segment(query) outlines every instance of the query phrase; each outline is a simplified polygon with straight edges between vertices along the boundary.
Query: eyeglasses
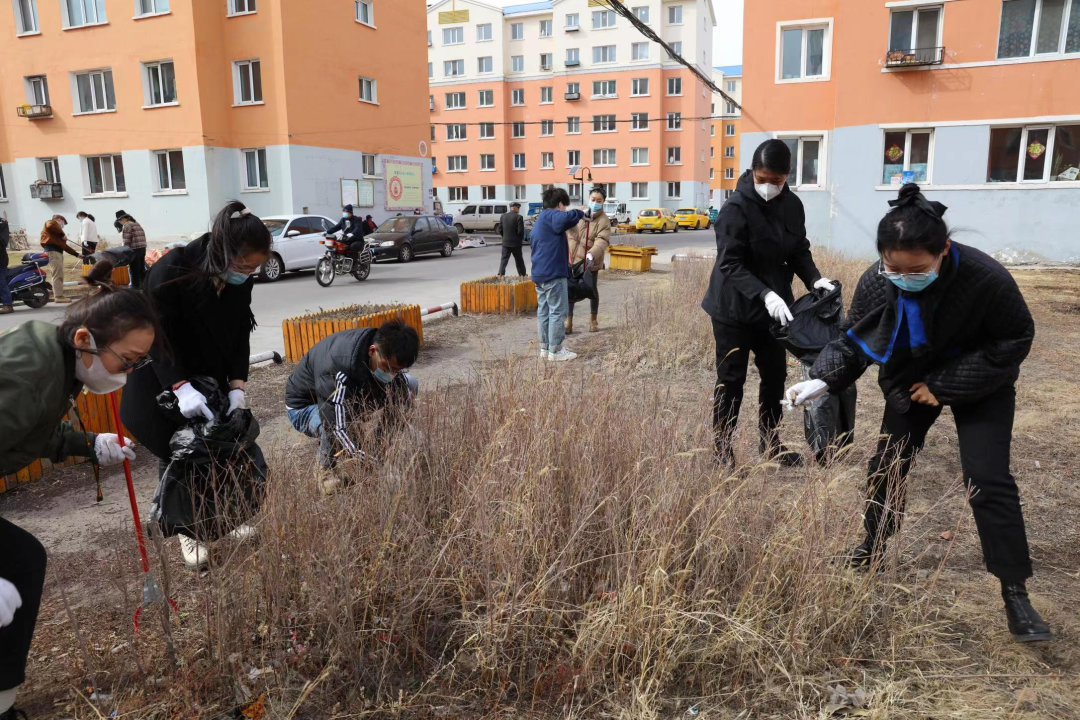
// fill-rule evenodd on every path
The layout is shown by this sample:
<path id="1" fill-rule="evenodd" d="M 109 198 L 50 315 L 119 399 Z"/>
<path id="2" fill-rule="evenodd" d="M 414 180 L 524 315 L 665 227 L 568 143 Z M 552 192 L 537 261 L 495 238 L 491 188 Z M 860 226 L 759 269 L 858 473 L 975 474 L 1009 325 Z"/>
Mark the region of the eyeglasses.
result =
<path id="1" fill-rule="evenodd" d="M 122 373 L 143 368 L 150 364 L 153 360 L 149 354 L 140 357 L 133 361 L 127 361 L 107 345 L 103 347 L 123 364 L 118 372 Z M 100 356 L 100 351 L 86 349 L 80 351 Z"/>
<path id="2" fill-rule="evenodd" d="M 937 273 L 936 269 L 928 272 L 906 273 L 894 272 L 885 270 L 883 262 L 879 261 L 879 275 L 891 281 L 918 282 L 924 281 L 930 278 L 932 274 Z"/>

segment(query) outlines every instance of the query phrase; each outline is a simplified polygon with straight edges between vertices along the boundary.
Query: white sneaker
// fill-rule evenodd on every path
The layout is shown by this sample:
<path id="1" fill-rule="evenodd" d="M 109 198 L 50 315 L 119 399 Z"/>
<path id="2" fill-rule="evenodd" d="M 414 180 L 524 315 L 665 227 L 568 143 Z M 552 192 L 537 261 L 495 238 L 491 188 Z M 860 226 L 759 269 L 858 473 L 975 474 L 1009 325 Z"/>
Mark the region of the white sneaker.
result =
<path id="1" fill-rule="evenodd" d="M 205 543 L 199 542 L 181 534 L 179 538 L 182 554 L 186 568 L 193 571 L 203 570 L 207 568 L 209 561 L 209 546 Z"/>
<path id="2" fill-rule="evenodd" d="M 550 360 L 556 362 L 561 362 L 572 361 L 579 356 L 575 353 L 570 351 L 565 348 L 561 348 L 558 352 L 550 354 Z"/>
<path id="3" fill-rule="evenodd" d="M 257 532 L 255 528 L 247 524 L 243 524 L 230 532 L 230 537 L 239 541 L 245 541 L 255 536 Z"/>
<path id="4" fill-rule="evenodd" d="M 551 353 L 546 349 L 541 349 L 539 353 L 539 360 L 546 360 L 550 359 Z"/>

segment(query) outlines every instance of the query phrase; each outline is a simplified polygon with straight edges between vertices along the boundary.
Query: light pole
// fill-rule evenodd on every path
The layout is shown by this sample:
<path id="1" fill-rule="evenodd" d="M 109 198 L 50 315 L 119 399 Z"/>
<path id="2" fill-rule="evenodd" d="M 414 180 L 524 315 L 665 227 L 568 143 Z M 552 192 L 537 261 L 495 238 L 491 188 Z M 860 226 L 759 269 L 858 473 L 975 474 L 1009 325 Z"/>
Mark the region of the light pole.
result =
<path id="1" fill-rule="evenodd" d="M 583 204 L 584 202 L 584 183 L 586 180 L 592 184 L 591 167 L 581 167 L 575 166 L 570 169 L 570 174 L 574 179 L 578 181 L 581 187 L 581 191 L 579 194 L 579 198 Z"/>

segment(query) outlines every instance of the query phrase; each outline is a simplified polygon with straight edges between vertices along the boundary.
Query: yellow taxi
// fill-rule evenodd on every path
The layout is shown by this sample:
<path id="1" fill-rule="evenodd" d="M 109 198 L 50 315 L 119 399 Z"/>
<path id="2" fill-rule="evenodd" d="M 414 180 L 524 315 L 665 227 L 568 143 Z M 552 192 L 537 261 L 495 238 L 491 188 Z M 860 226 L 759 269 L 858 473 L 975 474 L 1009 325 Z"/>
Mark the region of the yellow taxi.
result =
<path id="1" fill-rule="evenodd" d="M 678 223 L 675 217 L 671 211 L 665 208 L 648 208 L 640 211 L 636 220 L 636 228 L 638 232 L 650 231 L 663 233 L 669 229 L 676 232 L 678 231 Z"/>
<path id="2" fill-rule="evenodd" d="M 708 211 L 700 208 L 681 208 L 675 211 L 675 215 L 679 226 L 684 228 L 693 229 L 707 228 L 711 225 Z"/>

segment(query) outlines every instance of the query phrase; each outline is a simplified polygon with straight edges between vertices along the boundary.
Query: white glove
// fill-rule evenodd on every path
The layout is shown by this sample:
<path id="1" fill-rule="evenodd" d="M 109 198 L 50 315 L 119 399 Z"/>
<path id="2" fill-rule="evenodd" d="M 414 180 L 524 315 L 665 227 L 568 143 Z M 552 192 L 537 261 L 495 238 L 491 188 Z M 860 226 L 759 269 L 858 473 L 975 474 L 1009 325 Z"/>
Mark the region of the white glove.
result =
<path id="1" fill-rule="evenodd" d="M 798 383 L 787 389 L 785 393 L 785 399 L 794 406 L 799 406 L 803 404 L 814 400 L 824 395 L 828 392 L 828 385 L 824 381 L 817 379 L 812 379 Z"/>
<path id="2" fill-rule="evenodd" d="M 22 606 L 22 599 L 16 587 L 9 581 L 0 577 L 0 628 L 10 625 L 14 617 L 15 611 Z"/>
<path id="3" fill-rule="evenodd" d="M 786 303 L 774 292 L 770 291 L 764 296 L 764 301 L 767 310 L 771 317 L 785 326 L 794 319 Z"/>
<path id="4" fill-rule="evenodd" d="M 198 391 L 189 383 L 186 383 L 173 391 L 179 401 L 179 409 L 185 418 L 193 418 L 200 415 L 210 422 L 214 419 L 214 415 L 207 405 L 206 397 Z"/>
<path id="5" fill-rule="evenodd" d="M 816 289 L 822 289 L 828 292 L 834 291 L 835 287 L 832 281 L 827 278 L 822 277 L 814 283 L 813 287 Z"/>
<path id="6" fill-rule="evenodd" d="M 248 409 L 245 392 L 243 389 L 237 388 L 230 391 L 228 395 L 229 405 L 226 415 L 231 415 L 236 409 Z"/>
<path id="7" fill-rule="evenodd" d="M 585 263 L 587 269 L 591 269 L 594 263 L 594 259 L 592 253 L 587 253 L 585 257 Z"/>
<path id="8" fill-rule="evenodd" d="M 111 433 L 101 433 L 96 436 L 94 449 L 100 466 L 108 466 L 121 463 L 125 460 L 135 460 L 136 456 L 131 446 L 133 441 L 124 436 L 124 447 L 119 446 L 118 435 Z"/>

